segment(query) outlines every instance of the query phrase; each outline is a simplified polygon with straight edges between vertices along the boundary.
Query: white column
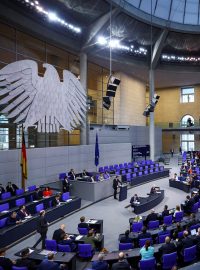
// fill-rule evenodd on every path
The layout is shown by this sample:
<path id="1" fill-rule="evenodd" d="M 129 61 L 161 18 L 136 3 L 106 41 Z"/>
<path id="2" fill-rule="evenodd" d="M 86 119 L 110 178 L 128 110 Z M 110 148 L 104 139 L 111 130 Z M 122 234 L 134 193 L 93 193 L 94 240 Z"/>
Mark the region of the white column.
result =
<path id="1" fill-rule="evenodd" d="M 81 53 L 80 56 L 80 81 L 84 89 L 85 89 L 86 95 L 88 94 L 87 91 L 88 90 L 87 87 L 87 54 L 85 53 Z M 87 113 L 86 111 L 84 125 L 82 125 L 81 130 L 81 145 L 85 145 L 88 144 L 89 138 L 88 139 L 89 134 L 88 132 L 87 117 Z"/>
<path id="2" fill-rule="evenodd" d="M 150 151 L 150 158 L 153 162 L 155 159 L 155 127 L 154 116 L 154 112 L 150 112 L 150 118 L 149 133 Z M 149 101 L 151 104 L 152 97 L 153 99 L 155 89 L 154 86 L 154 70 L 150 69 L 149 74 L 149 87 L 150 85 Z"/>

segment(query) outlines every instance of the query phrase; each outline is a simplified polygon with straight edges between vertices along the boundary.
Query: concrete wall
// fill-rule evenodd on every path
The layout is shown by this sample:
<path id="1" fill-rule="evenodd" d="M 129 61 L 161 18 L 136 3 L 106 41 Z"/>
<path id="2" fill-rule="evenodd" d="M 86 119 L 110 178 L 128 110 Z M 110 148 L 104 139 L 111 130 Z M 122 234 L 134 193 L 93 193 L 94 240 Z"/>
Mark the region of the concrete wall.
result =
<path id="1" fill-rule="evenodd" d="M 27 151 L 28 163 L 28 177 L 27 186 L 35 184 L 39 185 L 57 180 L 59 173 L 68 171 L 73 167 L 77 173 L 85 169 L 89 171 L 95 171 L 94 159 L 95 147 L 94 145 L 84 145 L 82 146 L 56 147 L 28 149 Z M 20 162 L 21 158 L 21 154 L 20 150 L 9 150 L 7 151 L 0 151 L 0 182 L 4 185 L 10 180 L 20 186 L 21 173 Z M 100 158 L 100 162 L 99 166 L 110 165 L 127 161 L 131 161 L 131 143 L 114 143 L 112 144 L 99 144 Z"/>

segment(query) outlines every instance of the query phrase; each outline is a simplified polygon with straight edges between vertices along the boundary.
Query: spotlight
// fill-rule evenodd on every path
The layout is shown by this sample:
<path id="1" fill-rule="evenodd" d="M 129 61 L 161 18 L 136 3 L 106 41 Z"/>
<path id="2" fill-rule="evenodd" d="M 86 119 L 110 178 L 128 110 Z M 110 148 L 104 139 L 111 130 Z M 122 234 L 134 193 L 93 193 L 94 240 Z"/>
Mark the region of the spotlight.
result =
<path id="1" fill-rule="evenodd" d="M 117 87 L 120 83 L 121 82 L 120 79 L 117 78 L 111 75 L 109 80 L 110 80 L 111 83 L 117 85 Z"/>
<path id="2" fill-rule="evenodd" d="M 107 43 L 106 38 L 102 36 L 98 37 L 98 38 L 97 42 L 101 45 L 106 45 Z"/>
<path id="3" fill-rule="evenodd" d="M 106 96 L 109 97 L 115 97 L 116 92 L 117 88 L 117 85 L 113 84 L 108 83 L 110 84 L 107 85 L 107 89 Z"/>
<path id="4" fill-rule="evenodd" d="M 57 15 L 55 13 L 51 12 L 49 12 L 48 15 L 49 20 L 53 21 L 57 21 L 58 19 Z"/>
<path id="5" fill-rule="evenodd" d="M 144 116 L 148 117 L 150 115 L 150 111 L 149 108 L 150 110 L 150 105 L 148 105 L 145 109 L 143 113 Z"/>
<path id="6" fill-rule="evenodd" d="M 157 104 L 160 97 L 159 95 L 155 94 L 154 93 L 154 98 L 153 96 L 151 104 L 153 105 L 154 103 L 154 106 Z"/>
<path id="7" fill-rule="evenodd" d="M 111 101 L 109 97 L 103 97 L 103 107 L 108 110 L 109 110 L 109 109 L 111 105 Z"/>

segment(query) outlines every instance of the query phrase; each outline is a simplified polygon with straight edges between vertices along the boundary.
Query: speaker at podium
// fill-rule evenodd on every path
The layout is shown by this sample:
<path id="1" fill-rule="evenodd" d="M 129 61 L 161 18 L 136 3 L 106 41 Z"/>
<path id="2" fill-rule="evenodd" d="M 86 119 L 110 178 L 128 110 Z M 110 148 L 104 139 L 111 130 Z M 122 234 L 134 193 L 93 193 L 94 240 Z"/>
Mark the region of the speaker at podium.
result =
<path id="1" fill-rule="evenodd" d="M 119 201 L 123 201 L 123 200 L 127 199 L 127 185 L 125 184 L 121 184 L 123 185 L 119 185 L 120 190 L 119 193 Z"/>

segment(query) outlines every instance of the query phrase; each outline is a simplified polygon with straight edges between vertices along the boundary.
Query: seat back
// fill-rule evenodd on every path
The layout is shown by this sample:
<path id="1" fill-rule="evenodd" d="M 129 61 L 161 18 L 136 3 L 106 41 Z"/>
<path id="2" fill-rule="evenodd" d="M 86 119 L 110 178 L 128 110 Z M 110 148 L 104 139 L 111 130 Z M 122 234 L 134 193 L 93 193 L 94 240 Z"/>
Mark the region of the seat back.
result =
<path id="1" fill-rule="evenodd" d="M 155 268 L 155 258 L 151 258 L 153 259 L 141 260 L 140 261 L 140 270 L 154 270 Z"/>
<path id="2" fill-rule="evenodd" d="M 37 205 L 36 204 L 35 210 L 36 208 L 36 213 L 41 212 L 39 211 L 44 210 L 44 205 L 45 204 L 41 203 Z"/>
<path id="3" fill-rule="evenodd" d="M 16 193 L 17 196 L 21 195 L 25 192 L 23 188 L 19 189 L 18 190 L 17 188 Z"/>
<path id="4" fill-rule="evenodd" d="M 31 185 L 33 186 L 29 186 L 28 189 L 29 192 L 36 190 L 36 185 Z"/>
<path id="5" fill-rule="evenodd" d="M 159 244 L 166 242 L 165 241 L 165 239 L 168 235 L 170 238 L 170 234 L 168 233 L 167 233 L 163 235 L 159 235 L 158 238 Z"/>
<path id="6" fill-rule="evenodd" d="M 162 269 L 172 269 L 173 266 L 177 264 L 177 252 L 173 252 L 175 253 L 168 254 L 164 254 L 162 257 Z"/>
<path id="7" fill-rule="evenodd" d="M 6 192 L 1 195 L 1 199 L 3 200 L 7 199 L 11 197 L 11 193 L 10 192 Z"/>
<path id="8" fill-rule="evenodd" d="M 132 226 L 132 232 L 140 232 L 142 230 L 143 224 L 142 222 L 136 222 L 138 223 L 133 223 Z"/>
<path id="9" fill-rule="evenodd" d="M 60 173 L 59 175 L 59 179 L 62 180 L 64 180 L 65 176 L 66 178 L 66 173 Z"/>
<path id="10" fill-rule="evenodd" d="M 146 241 L 149 240 L 152 242 L 152 239 L 150 238 L 146 238 L 142 239 L 139 239 L 139 246 L 142 247 L 143 247 Z"/>
<path id="11" fill-rule="evenodd" d="M 192 210 L 193 214 L 194 213 L 198 212 L 198 202 L 197 202 L 193 205 Z"/>
<path id="12" fill-rule="evenodd" d="M 87 235 L 88 233 L 88 229 L 86 228 L 80 228 L 78 227 L 79 234 L 82 235 Z"/>
<path id="13" fill-rule="evenodd" d="M 126 176 L 127 183 L 128 182 L 132 181 L 131 180 L 131 173 L 127 173 Z"/>
<path id="14" fill-rule="evenodd" d="M 126 250 L 133 249 L 133 244 L 131 243 L 119 243 L 119 250 Z"/>
<path id="15" fill-rule="evenodd" d="M 172 215 L 167 215 L 169 216 L 164 216 L 164 217 L 163 221 L 166 226 L 167 224 L 167 226 L 172 224 Z"/>
<path id="16" fill-rule="evenodd" d="M 185 248 L 183 252 L 184 255 L 183 256 L 184 262 L 190 262 L 196 259 L 196 245 L 193 246 L 189 248 Z"/>
<path id="17" fill-rule="evenodd" d="M 71 248 L 70 245 L 64 245 L 58 244 L 57 247 L 59 252 L 71 252 Z"/>
<path id="18" fill-rule="evenodd" d="M 15 202 L 16 207 L 17 206 L 20 206 L 25 204 L 25 198 L 19 198 L 21 199 L 17 199 Z"/>
<path id="19" fill-rule="evenodd" d="M 22 267 L 12 266 L 12 270 L 28 270 L 28 268 L 26 267 Z M 2 269 L 3 269 L 3 268 L 2 267 Z"/>
<path id="20" fill-rule="evenodd" d="M 149 221 L 148 226 L 149 229 L 154 229 L 159 228 L 159 220 L 154 220 L 156 221 Z"/>
<path id="21" fill-rule="evenodd" d="M 48 250 L 53 251 L 57 251 L 57 244 L 56 240 L 50 240 L 46 239 L 45 242 L 45 248 Z"/>
<path id="22" fill-rule="evenodd" d="M 62 200 L 64 201 L 68 200 L 70 196 L 69 192 L 66 192 L 62 194 Z"/>
<path id="23" fill-rule="evenodd" d="M 175 222 L 180 222 L 183 218 L 183 211 L 182 211 L 175 213 Z"/>
<path id="24" fill-rule="evenodd" d="M 79 256 L 83 258 L 87 258 L 92 257 L 92 248 L 91 244 L 78 244 L 78 250 Z"/>
<path id="25" fill-rule="evenodd" d="M 185 231 L 180 231 L 182 232 L 178 232 L 178 239 L 184 238 L 183 237 L 183 232 Z"/>
<path id="26" fill-rule="evenodd" d="M 2 228 L 6 226 L 7 217 L 6 217 L 2 219 L 0 219 L 0 228 Z"/>
<path id="27" fill-rule="evenodd" d="M 4 211 L 9 210 L 9 203 L 5 203 L 5 204 L 0 205 L 0 212 Z"/>

